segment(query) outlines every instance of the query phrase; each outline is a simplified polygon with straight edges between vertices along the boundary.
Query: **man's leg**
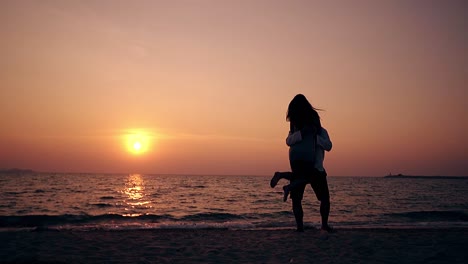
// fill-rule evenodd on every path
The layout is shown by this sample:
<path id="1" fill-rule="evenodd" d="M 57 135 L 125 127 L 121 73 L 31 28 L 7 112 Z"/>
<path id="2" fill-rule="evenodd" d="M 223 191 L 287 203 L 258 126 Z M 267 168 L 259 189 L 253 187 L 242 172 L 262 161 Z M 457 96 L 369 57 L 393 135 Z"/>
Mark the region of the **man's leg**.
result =
<path id="1" fill-rule="evenodd" d="M 322 227 L 326 229 L 327 227 L 328 229 L 328 221 L 330 210 L 330 200 L 329 199 L 321 201 L 320 207 L 320 211 L 322 222 Z"/>
<path id="2" fill-rule="evenodd" d="M 328 222 L 331 204 L 330 206 L 330 198 L 327 180 L 326 176 L 320 175 L 316 175 L 313 180 L 311 184 L 314 191 L 318 200 L 320 201 L 320 211 L 322 222 L 322 229 L 328 230 L 329 229 Z"/>

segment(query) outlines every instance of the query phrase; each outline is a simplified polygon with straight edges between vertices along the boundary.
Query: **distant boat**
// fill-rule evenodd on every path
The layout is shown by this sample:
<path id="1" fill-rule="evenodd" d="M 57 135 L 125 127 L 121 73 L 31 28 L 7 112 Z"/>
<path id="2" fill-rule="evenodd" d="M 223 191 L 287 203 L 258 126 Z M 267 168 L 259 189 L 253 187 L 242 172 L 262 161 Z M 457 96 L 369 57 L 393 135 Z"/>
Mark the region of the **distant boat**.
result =
<path id="1" fill-rule="evenodd" d="M 395 175 L 394 175 L 391 173 L 390 173 L 387 175 L 383 177 L 409 177 L 406 175 L 404 175 L 400 173 Z"/>

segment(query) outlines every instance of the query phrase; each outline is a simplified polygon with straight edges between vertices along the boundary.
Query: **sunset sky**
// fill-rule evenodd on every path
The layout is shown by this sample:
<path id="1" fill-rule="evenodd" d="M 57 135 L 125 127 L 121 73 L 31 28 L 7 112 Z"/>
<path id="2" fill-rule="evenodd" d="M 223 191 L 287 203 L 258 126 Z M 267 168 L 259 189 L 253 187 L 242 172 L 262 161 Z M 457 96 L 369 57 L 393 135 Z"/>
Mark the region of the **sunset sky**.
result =
<path id="1" fill-rule="evenodd" d="M 275 170 L 289 170 L 288 151 L 285 141 L 289 127 L 285 119 L 288 103 L 298 93 L 304 94 L 314 106 L 323 110 L 320 114 L 334 144 L 332 151 L 326 154 L 325 166 L 331 176 L 382 176 L 389 173 L 401 173 L 417 175 L 468 175 L 468 48 L 468 1 L 275 1 L 271 0 L 207 1 L 203 0 L 171 1 L 46 1 L 2 0 L 0 8 L 0 168 L 27 168 L 40 171 L 67 172 L 90 172 L 272 175 Z"/>

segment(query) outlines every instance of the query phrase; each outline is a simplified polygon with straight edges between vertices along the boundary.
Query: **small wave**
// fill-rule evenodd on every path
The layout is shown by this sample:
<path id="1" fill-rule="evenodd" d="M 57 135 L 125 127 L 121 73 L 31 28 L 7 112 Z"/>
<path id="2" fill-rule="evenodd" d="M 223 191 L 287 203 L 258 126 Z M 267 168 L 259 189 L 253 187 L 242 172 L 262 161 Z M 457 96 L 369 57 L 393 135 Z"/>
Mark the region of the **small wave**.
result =
<path id="1" fill-rule="evenodd" d="M 23 216 L 0 216 L 0 227 L 33 227 L 61 223 L 69 221 L 71 217 L 70 215 L 53 216 L 45 215 L 27 215 Z"/>
<path id="2" fill-rule="evenodd" d="M 199 213 L 197 214 L 185 216 L 181 218 L 182 220 L 197 221 L 223 221 L 230 220 L 243 219 L 244 217 L 240 215 L 233 214 L 227 213 Z"/>
<path id="3" fill-rule="evenodd" d="M 102 200 L 106 200 L 115 199 L 115 197 L 111 196 L 103 196 L 99 198 Z"/>
<path id="4" fill-rule="evenodd" d="M 414 221 L 468 221 L 468 215 L 461 211 L 414 211 L 412 212 L 396 213 L 390 214 L 386 214 L 392 217 L 401 217 L 408 218 Z"/>
<path id="5" fill-rule="evenodd" d="M 258 199 L 260 200 L 256 200 L 252 203 L 255 204 L 265 204 L 271 202 L 271 200 L 265 199 Z"/>
<path id="6" fill-rule="evenodd" d="M 196 189 L 202 189 L 207 187 L 203 185 L 182 185 L 180 186 L 179 187 L 179 188 L 183 188 Z"/>
<path id="7" fill-rule="evenodd" d="M 16 214 L 20 215 L 25 214 L 31 211 L 26 209 L 20 209 L 22 210 L 18 210 L 17 209 Z"/>
<path id="8" fill-rule="evenodd" d="M 0 216 L 0 228 L 13 227 L 42 227 L 64 225 L 70 224 L 75 225 L 87 225 L 95 223 L 101 223 L 111 222 L 113 223 L 118 222 L 122 223 L 129 222 L 136 222 L 140 221 L 145 222 L 157 222 L 163 220 L 173 221 L 175 219 L 166 214 L 162 215 L 133 215 L 107 214 L 91 216 L 93 215 L 74 215 L 66 214 L 64 215 L 35 215 L 13 216 Z"/>
<path id="9" fill-rule="evenodd" d="M 43 226 L 26 229 L 29 231 L 60 231 L 64 230 L 85 231 L 94 231 L 98 230 L 109 231 L 134 230 L 210 230 L 214 229 L 219 230 L 235 230 L 256 229 L 255 225 L 247 223 L 228 222 L 222 223 L 202 223 L 180 222 L 176 223 L 172 222 L 166 222 L 164 223 L 146 223 L 144 224 L 140 223 L 114 224 L 101 224 L 79 225 L 81 226 L 73 225 L 49 226 Z M 11 230 L 25 230 L 25 228 L 8 228 Z"/>
<path id="10" fill-rule="evenodd" d="M 245 218 L 252 219 L 276 219 L 274 220 L 280 219 L 286 216 L 290 216 L 292 212 L 288 211 L 277 211 L 279 212 L 265 213 L 259 213 L 261 214 L 256 213 L 248 214 L 244 215 Z"/>
<path id="11" fill-rule="evenodd" d="M 101 208 L 109 207 L 113 207 L 114 206 L 113 204 L 105 203 L 90 203 L 89 205 Z"/>
<path id="12" fill-rule="evenodd" d="M 70 190 L 70 192 L 75 193 L 85 193 L 88 191 L 82 190 Z"/>
<path id="13" fill-rule="evenodd" d="M 33 192 L 35 193 L 44 193 L 47 191 L 40 189 L 38 189 Z"/>
<path id="14" fill-rule="evenodd" d="M 24 193 L 25 192 L 20 192 L 10 191 L 6 191 L 8 192 L 4 192 L 3 194 L 10 195 L 16 195 Z"/>

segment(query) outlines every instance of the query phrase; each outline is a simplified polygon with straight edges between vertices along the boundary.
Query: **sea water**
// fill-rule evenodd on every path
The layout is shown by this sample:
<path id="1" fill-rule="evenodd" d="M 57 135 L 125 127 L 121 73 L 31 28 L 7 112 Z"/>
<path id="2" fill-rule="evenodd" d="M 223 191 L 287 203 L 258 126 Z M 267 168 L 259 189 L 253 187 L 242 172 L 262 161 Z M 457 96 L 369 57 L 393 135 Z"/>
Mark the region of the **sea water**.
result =
<path id="1" fill-rule="evenodd" d="M 45 173 L 24 173 L 22 174 L 0 174 L 0 230 L 33 229 L 81 230 L 160 229 L 166 228 L 175 229 L 217 228 L 224 229 L 272 229 L 295 228 L 295 223 L 291 208 L 291 201 L 283 202 L 282 185 L 287 184 L 287 180 L 281 180 L 276 188 L 269 187 L 270 176 L 153 175 L 141 174 L 67 174 Z M 468 227 L 468 179 L 404 179 L 377 177 L 328 177 L 331 200 L 330 223 L 337 228 L 433 228 Z M 305 192 L 303 203 L 305 227 L 320 227 L 319 203 L 309 185 Z"/>

